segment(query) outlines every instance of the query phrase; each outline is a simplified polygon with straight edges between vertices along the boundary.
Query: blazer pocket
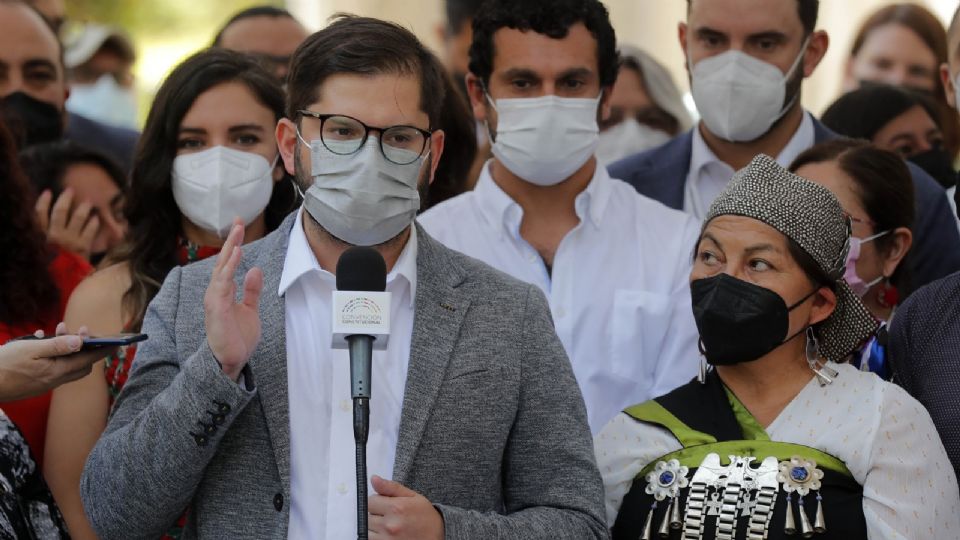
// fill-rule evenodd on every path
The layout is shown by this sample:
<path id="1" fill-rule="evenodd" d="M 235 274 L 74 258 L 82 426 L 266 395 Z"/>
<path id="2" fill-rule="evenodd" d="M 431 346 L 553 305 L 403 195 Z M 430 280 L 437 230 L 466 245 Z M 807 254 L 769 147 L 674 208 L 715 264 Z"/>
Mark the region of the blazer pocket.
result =
<path id="1" fill-rule="evenodd" d="M 658 362 L 665 335 L 669 330 L 672 310 L 672 299 L 670 295 L 642 290 L 617 290 L 614 294 L 612 340 L 613 369 L 617 375 L 641 382 L 648 381 L 652 374 L 651 370 Z"/>
<path id="2" fill-rule="evenodd" d="M 491 369 L 487 367 L 472 367 L 453 372 L 444 379 L 447 381 L 452 381 L 469 377 L 477 377 L 482 375 L 491 371 Z"/>

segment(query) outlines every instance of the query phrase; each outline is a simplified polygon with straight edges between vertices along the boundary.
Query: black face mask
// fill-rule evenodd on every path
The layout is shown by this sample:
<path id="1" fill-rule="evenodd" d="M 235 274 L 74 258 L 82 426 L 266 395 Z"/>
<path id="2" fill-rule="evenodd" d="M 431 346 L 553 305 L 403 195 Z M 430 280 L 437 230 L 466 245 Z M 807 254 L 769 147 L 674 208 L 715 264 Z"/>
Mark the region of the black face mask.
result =
<path id="1" fill-rule="evenodd" d="M 46 102 L 40 101 L 22 92 L 18 91 L 0 99 L 0 113 L 14 137 L 19 150 L 34 145 L 59 140 L 63 133 L 63 121 L 61 113 L 56 106 Z"/>
<path id="2" fill-rule="evenodd" d="M 815 290 L 789 308 L 778 293 L 722 273 L 712 277 L 696 280 L 691 283 L 691 292 L 694 318 L 699 331 L 703 352 L 708 362 L 713 365 L 729 365 L 756 360 L 803 332 L 803 330 L 786 340 L 789 326 L 789 312 L 804 302 L 818 290 Z"/>
<path id="3" fill-rule="evenodd" d="M 938 148 L 934 148 L 925 152 L 912 156 L 908 160 L 922 169 L 926 172 L 945 188 L 949 188 L 957 184 L 957 174 L 953 167 L 953 164 L 949 156 L 944 150 Z"/>

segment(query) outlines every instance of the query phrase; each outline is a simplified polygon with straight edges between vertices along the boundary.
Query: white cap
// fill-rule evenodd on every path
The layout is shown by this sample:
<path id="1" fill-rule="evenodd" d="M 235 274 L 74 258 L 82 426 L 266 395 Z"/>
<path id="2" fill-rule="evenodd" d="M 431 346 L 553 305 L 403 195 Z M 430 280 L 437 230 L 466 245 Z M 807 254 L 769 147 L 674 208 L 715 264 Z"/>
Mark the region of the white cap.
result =
<path id="1" fill-rule="evenodd" d="M 128 36 L 121 30 L 117 28 L 95 23 L 87 23 L 75 32 L 71 32 L 70 36 L 64 42 L 64 62 L 66 68 L 71 69 L 86 63 L 98 52 L 107 40 L 113 38 L 119 41 L 122 47 L 129 50 L 132 57 L 133 47 Z"/>

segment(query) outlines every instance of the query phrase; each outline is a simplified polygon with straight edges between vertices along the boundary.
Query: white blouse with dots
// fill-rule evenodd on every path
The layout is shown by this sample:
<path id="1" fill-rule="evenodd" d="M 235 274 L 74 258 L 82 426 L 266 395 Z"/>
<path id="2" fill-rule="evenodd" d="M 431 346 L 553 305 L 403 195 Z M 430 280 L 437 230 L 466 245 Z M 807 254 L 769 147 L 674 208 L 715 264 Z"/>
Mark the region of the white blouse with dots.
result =
<path id="1" fill-rule="evenodd" d="M 885 382 L 871 372 L 862 372 L 851 366 L 830 363 L 840 374 L 833 383 L 822 388 L 814 377 L 765 430 L 772 441 L 795 443 L 815 448 L 841 459 L 863 489 L 863 505 L 869 539 L 960 539 L 960 492 L 954 472 L 928 413 L 923 406 L 898 386 Z M 599 469 L 604 479 L 608 523 L 612 527 L 622 500 L 641 469 L 663 455 L 681 449 L 680 444 L 667 429 L 640 422 L 621 412 L 604 427 L 594 440 Z"/>

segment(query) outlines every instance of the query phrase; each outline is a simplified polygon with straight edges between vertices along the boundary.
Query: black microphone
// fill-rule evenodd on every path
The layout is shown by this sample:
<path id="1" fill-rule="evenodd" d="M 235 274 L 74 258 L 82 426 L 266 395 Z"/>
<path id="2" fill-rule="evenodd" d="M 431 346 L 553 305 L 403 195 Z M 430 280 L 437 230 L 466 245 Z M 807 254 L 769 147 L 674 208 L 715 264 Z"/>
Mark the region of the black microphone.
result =
<path id="1" fill-rule="evenodd" d="M 334 348 L 345 341 L 349 351 L 351 380 L 351 395 L 353 399 L 353 423 L 356 451 L 357 508 L 358 540 L 368 539 L 366 448 L 369 430 L 369 400 L 371 396 L 371 380 L 372 354 L 376 340 L 384 349 L 389 330 L 390 302 L 389 293 L 384 292 L 386 287 L 386 264 L 380 253 L 370 247 L 352 247 L 343 253 L 337 262 L 336 273 L 337 291 L 334 295 L 333 308 L 333 330 Z"/>

